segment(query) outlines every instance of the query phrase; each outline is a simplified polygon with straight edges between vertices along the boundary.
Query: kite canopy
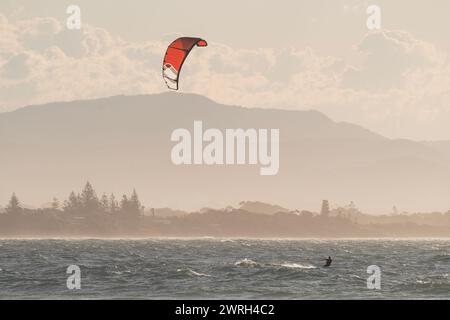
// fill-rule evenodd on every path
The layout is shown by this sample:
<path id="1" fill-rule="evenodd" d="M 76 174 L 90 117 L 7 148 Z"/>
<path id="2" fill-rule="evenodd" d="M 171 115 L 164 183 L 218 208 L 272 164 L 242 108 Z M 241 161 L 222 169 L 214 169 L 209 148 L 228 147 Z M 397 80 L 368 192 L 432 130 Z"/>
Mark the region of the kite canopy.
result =
<path id="1" fill-rule="evenodd" d="M 190 52 L 194 46 L 205 47 L 207 46 L 207 42 L 201 38 L 185 37 L 181 37 L 172 42 L 168 47 L 164 57 L 162 72 L 163 73 L 163 77 L 169 89 L 178 90 L 178 84 L 180 72 L 184 62 Z"/>

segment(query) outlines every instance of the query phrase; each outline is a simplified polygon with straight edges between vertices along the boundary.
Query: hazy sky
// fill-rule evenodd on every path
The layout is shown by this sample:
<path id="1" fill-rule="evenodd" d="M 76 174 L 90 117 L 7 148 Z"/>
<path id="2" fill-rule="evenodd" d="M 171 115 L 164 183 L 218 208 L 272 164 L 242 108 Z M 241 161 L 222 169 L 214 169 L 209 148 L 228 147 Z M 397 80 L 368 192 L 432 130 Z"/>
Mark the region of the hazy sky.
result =
<path id="1" fill-rule="evenodd" d="M 195 49 L 185 66 L 181 81 L 181 90 L 206 95 L 219 102 L 249 106 L 301 109 L 318 109 L 334 119 L 356 123 L 389 137 L 402 137 L 423 140 L 450 139 L 450 67 L 448 55 L 450 48 L 450 20 L 447 16 L 450 11 L 450 2 L 446 0 L 423 1 L 399 0 L 373 1 L 327 0 L 297 0 L 275 1 L 253 0 L 239 1 L 183 0 L 161 1 L 135 0 L 123 1 L 101 0 L 69 1 L 39 0 L 1 0 L 0 5 L 0 111 L 8 111 L 25 105 L 63 100 L 86 99 L 121 94 L 138 94 L 159 92 L 167 90 L 160 74 L 162 58 L 166 45 L 178 35 L 201 36 L 209 42 L 209 47 Z M 81 6 L 82 30 L 66 29 L 66 7 L 72 4 Z M 381 7 L 381 31 L 368 31 L 366 8 L 373 3 Z"/>

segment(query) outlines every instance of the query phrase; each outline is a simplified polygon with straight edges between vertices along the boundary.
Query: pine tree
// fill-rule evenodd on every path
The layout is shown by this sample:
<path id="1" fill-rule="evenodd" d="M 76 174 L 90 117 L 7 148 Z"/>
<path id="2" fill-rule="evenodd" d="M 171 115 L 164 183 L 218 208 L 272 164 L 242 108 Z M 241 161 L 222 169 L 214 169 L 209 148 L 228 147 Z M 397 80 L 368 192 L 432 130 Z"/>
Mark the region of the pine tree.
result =
<path id="1" fill-rule="evenodd" d="M 100 203 L 95 192 L 95 191 L 89 181 L 88 181 L 82 191 L 80 201 L 81 199 L 81 205 L 84 211 L 87 212 L 93 212 L 98 211 L 99 207 L 100 207 Z"/>
<path id="2" fill-rule="evenodd" d="M 126 213 L 128 213 L 129 209 L 129 201 L 127 196 L 125 195 L 123 195 L 120 205 L 121 212 Z"/>
<path id="3" fill-rule="evenodd" d="M 101 207 L 104 212 L 109 212 L 111 208 L 110 207 L 109 199 L 108 198 L 106 194 L 103 194 L 101 198 L 100 203 Z"/>
<path id="4" fill-rule="evenodd" d="M 130 199 L 129 204 L 129 210 L 131 214 L 138 215 L 141 213 L 141 204 L 139 198 L 135 189 L 133 189 L 133 192 Z"/>
<path id="5" fill-rule="evenodd" d="M 119 206 L 117 201 L 113 193 L 111 193 L 109 202 L 110 212 L 113 213 L 117 212 L 119 210 Z"/>
<path id="6" fill-rule="evenodd" d="M 18 213 L 22 211 L 22 209 L 19 201 L 15 193 L 13 193 L 11 197 L 7 207 L 6 208 L 6 212 L 9 213 Z"/>
<path id="7" fill-rule="evenodd" d="M 69 199 L 64 202 L 64 211 L 71 212 L 76 212 L 80 210 L 80 198 L 79 194 L 78 196 L 72 191 L 69 196 Z"/>

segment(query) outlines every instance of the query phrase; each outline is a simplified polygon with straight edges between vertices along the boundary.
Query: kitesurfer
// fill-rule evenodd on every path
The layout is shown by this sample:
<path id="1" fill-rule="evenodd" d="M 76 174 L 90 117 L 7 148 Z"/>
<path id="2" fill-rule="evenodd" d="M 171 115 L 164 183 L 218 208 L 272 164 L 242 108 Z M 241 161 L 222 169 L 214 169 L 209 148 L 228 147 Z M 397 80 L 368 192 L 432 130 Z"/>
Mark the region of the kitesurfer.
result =
<path id="1" fill-rule="evenodd" d="M 324 267 L 329 267 L 330 266 L 332 262 L 332 258 L 329 256 L 326 260 L 325 258 L 326 264 L 325 263 Z"/>

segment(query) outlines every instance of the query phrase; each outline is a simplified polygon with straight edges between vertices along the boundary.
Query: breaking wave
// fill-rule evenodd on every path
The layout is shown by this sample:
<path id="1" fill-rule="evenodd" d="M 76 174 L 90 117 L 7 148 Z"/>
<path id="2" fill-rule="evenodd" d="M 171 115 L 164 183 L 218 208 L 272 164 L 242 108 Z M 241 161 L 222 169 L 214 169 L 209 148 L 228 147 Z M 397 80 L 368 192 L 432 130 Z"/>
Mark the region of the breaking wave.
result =
<path id="1" fill-rule="evenodd" d="M 205 273 L 197 272 L 191 269 L 187 268 L 185 269 L 177 269 L 177 272 L 184 272 L 189 275 L 199 277 L 211 277 L 211 275 Z"/>
<path id="2" fill-rule="evenodd" d="M 317 267 L 313 265 L 309 264 L 292 263 L 288 262 L 280 263 L 265 263 L 267 264 L 257 262 L 253 260 L 246 258 L 244 258 L 234 263 L 235 266 L 252 267 L 263 267 L 272 269 L 275 268 L 280 269 L 278 268 L 299 269 L 316 269 Z"/>
<path id="3" fill-rule="evenodd" d="M 234 266 L 240 266 L 255 267 L 262 266 L 261 264 L 257 262 L 247 258 L 245 258 L 235 262 Z"/>
<path id="4" fill-rule="evenodd" d="M 306 265 L 295 263 L 284 263 L 279 265 L 281 266 L 281 267 L 297 269 L 315 269 L 318 267 L 311 265 Z"/>

